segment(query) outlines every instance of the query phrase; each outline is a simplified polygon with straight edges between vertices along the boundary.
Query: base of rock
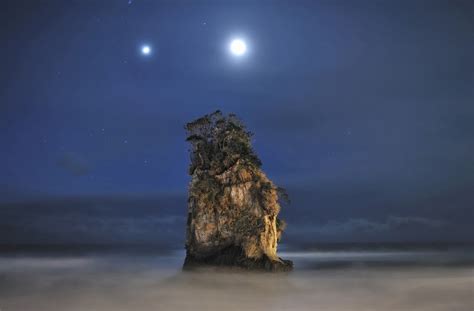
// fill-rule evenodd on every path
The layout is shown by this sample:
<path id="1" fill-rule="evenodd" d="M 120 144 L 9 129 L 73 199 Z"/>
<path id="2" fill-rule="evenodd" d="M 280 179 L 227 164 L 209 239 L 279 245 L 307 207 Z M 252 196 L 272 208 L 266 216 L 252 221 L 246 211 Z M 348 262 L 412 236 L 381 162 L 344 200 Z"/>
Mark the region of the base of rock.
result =
<path id="1" fill-rule="evenodd" d="M 187 253 L 183 266 L 183 270 L 190 270 L 205 266 L 236 267 L 243 268 L 249 270 L 259 270 L 275 272 L 287 272 L 293 270 L 293 261 L 280 259 L 280 261 L 275 261 L 271 260 L 265 255 L 261 258 L 256 260 L 251 258 L 246 257 L 244 251 L 239 246 L 230 246 L 215 254 L 200 258 Z"/>

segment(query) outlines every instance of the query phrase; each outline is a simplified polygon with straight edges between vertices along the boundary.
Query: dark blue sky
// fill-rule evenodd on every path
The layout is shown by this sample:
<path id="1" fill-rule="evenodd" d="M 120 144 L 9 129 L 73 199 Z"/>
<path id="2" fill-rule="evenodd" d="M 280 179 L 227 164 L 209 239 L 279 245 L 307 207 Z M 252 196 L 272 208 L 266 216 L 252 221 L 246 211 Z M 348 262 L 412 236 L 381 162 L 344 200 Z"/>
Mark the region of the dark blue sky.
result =
<path id="1" fill-rule="evenodd" d="M 472 239 L 474 167 L 474 6 L 471 1 L 214 1 L 124 1 L 5 1 L 1 9 L 0 136 L 0 189 L 4 226 L 10 230 L 34 230 L 19 240 L 43 233 L 47 222 L 62 215 L 60 210 L 45 208 L 46 221 L 31 215 L 32 206 L 56 206 L 58 199 L 78 204 L 76 222 L 84 224 L 82 210 L 89 208 L 91 198 L 105 198 L 106 203 L 124 197 L 145 197 L 158 206 L 164 198 L 175 197 L 175 212 L 157 213 L 157 218 L 185 215 L 188 158 L 183 126 L 186 122 L 217 109 L 238 114 L 254 134 L 254 147 L 262 160 L 264 170 L 277 184 L 287 187 L 294 203 L 284 212 L 294 233 L 308 232 L 322 239 L 373 238 L 408 239 L 420 231 L 422 239 Z M 235 35 L 247 39 L 250 52 L 238 61 L 228 53 L 228 43 Z M 137 207 L 122 219 L 135 224 L 149 215 Z M 154 51 L 147 58 L 140 54 L 140 46 L 149 43 Z M 113 210 L 100 216 L 101 221 L 117 216 Z M 145 230 L 137 241 L 154 239 Z M 109 236 L 116 236 L 116 227 L 110 224 Z M 33 219 L 25 224 L 18 220 L 24 216 Z M 178 235 L 185 229 L 175 225 Z M 93 222 L 86 231 L 98 228 Z"/>

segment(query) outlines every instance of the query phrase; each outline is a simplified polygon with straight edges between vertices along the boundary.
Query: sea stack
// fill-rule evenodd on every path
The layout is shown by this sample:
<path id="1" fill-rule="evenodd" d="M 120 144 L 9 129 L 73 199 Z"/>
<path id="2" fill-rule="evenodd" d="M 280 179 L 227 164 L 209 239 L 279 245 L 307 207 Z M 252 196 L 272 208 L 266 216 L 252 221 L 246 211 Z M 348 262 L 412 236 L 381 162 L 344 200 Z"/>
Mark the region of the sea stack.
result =
<path id="1" fill-rule="evenodd" d="M 285 224 L 278 216 L 280 209 L 279 198 L 287 199 L 284 189 L 277 187 L 269 180 L 261 169 L 261 163 L 251 146 L 251 134 L 234 114 L 225 116 L 219 110 L 187 124 L 185 128 L 187 133 L 187 141 L 191 144 L 189 173 L 191 177 L 189 188 L 187 229 L 186 236 L 186 257 L 183 268 L 188 269 L 201 266 L 228 266 L 259 270 L 276 271 L 291 271 L 292 261 L 280 259 L 277 254 L 277 245 L 281 237 Z"/>

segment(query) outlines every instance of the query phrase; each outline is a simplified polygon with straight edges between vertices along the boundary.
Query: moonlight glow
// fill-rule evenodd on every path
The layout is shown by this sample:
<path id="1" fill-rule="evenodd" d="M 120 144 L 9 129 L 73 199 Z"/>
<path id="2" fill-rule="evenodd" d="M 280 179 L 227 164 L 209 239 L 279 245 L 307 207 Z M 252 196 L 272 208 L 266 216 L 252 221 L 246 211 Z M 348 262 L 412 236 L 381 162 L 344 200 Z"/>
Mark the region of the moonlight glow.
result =
<path id="1" fill-rule="evenodd" d="M 141 52 L 144 55 L 149 55 L 151 53 L 151 49 L 150 46 L 146 45 L 144 45 L 143 47 L 142 45 Z"/>
<path id="2" fill-rule="evenodd" d="M 245 54 L 247 50 L 247 46 L 245 42 L 241 39 L 235 39 L 233 40 L 232 40 L 229 47 L 232 54 L 236 56 L 241 56 Z"/>

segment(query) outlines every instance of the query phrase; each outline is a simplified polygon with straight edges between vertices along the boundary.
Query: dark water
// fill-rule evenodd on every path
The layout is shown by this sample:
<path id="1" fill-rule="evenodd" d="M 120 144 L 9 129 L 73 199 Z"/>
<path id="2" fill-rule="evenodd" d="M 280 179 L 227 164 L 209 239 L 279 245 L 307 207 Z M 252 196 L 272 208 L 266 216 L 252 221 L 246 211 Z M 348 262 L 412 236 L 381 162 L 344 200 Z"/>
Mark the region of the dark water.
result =
<path id="1" fill-rule="evenodd" d="M 287 274 L 253 273 L 231 270 L 204 269 L 197 272 L 181 272 L 184 251 L 161 251 L 138 247 L 125 249 L 107 248 L 49 248 L 39 247 L 24 249 L 4 249 L 0 255 L 0 307 L 1 311 L 85 310 L 299 310 L 474 310 L 474 254 L 470 248 L 462 247 L 443 249 L 343 248 L 316 249 L 303 251 L 287 250 L 281 252 L 282 257 L 294 260 L 296 271 Z"/>

